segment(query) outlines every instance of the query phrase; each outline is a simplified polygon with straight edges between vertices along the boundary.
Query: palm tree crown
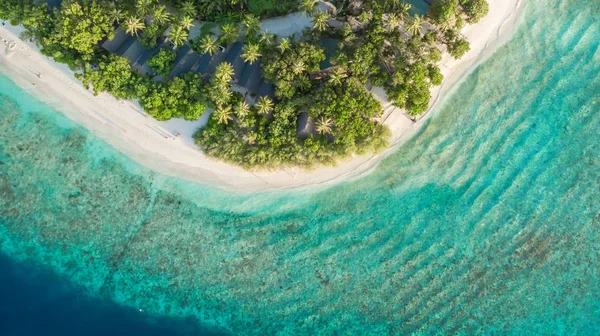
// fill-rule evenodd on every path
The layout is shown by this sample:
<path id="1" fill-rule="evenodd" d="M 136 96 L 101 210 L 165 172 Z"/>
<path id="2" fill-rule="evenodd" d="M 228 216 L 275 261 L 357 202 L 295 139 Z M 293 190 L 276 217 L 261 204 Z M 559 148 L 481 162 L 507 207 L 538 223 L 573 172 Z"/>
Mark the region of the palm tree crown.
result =
<path id="1" fill-rule="evenodd" d="M 331 135 L 333 125 L 333 121 L 329 118 L 321 117 L 316 123 L 316 125 L 315 130 L 320 133 L 322 134 L 326 133 L 330 133 Z"/>
<path id="2" fill-rule="evenodd" d="M 260 96 L 255 105 L 259 113 L 263 114 L 267 114 L 273 109 L 274 105 L 273 101 L 267 96 Z"/>
<path id="3" fill-rule="evenodd" d="M 214 53 L 218 51 L 218 45 L 215 38 L 214 37 L 210 35 L 206 35 L 201 39 L 199 43 L 199 48 L 203 51 L 201 52 L 207 53 L 212 56 Z"/>
<path id="4" fill-rule="evenodd" d="M 299 75 L 303 73 L 306 69 L 306 67 L 305 63 L 301 60 L 297 60 L 297 61 L 293 63 L 292 67 L 292 71 L 295 75 Z"/>
<path id="5" fill-rule="evenodd" d="M 137 0 L 135 6 L 137 16 L 138 15 L 142 17 L 146 17 L 145 16 L 150 14 L 152 10 L 157 3 L 157 1 L 155 0 Z"/>
<path id="6" fill-rule="evenodd" d="M 245 61 L 251 64 L 258 60 L 259 57 L 261 57 L 260 49 L 258 44 L 248 44 L 244 47 L 245 51 L 241 56 L 244 60 Z"/>
<path id="7" fill-rule="evenodd" d="M 185 42 L 187 40 L 188 34 L 185 29 L 181 26 L 174 26 L 170 32 L 168 38 L 175 46 L 182 46 Z"/>
<path id="8" fill-rule="evenodd" d="M 234 70 L 232 65 L 226 62 L 223 62 L 216 67 L 215 77 L 224 82 L 229 82 L 232 78 L 234 74 Z"/>
<path id="9" fill-rule="evenodd" d="M 320 12 L 314 17 L 313 22 L 313 28 L 319 32 L 323 31 L 327 29 L 328 25 L 327 21 L 331 18 L 330 17 L 329 13 L 325 12 Z"/>
<path id="10" fill-rule="evenodd" d="M 291 48 L 291 43 L 289 39 L 287 38 L 283 38 L 277 47 L 281 53 L 283 53 L 287 50 Z"/>
<path id="11" fill-rule="evenodd" d="M 302 0 L 299 7 L 306 15 L 311 16 L 314 14 L 316 5 L 318 1 L 319 0 Z"/>
<path id="12" fill-rule="evenodd" d="M 247 116 L 249 114 L 250 108 L 249 104 L 242 100 L 236 107 L 235 110 L 235 112 L 237 116 L 242 118 Z"/>
<path id="13" fill-rule="evenodd" d="M 222 34 L 220 38 L 222 41 L 222 43 L 226 45 L 230 43 L 235 41 L 238 37 L 239 33 L 239 27 L 237 24 L 231 23 L 226 23 L 221 26 L 221 30 Z"/>
<path id="14" fill-rule="evenodd" d="M 243 19 L 242 22 L 246 36 L 253 37 L 257 35 L 260 30 L 260 28 L 259 19 L 255 16 L 251 14 L 246 14 Z"/>
<path id="15" fill-rule="evenodd" d="M 145 28 L 145 24 L 141 19 L 133 17 L 129 17 L 125 22 L 126 30 L 126 32 L 133 36 L 133 34 L 137 36 L 138 32 L 144 29 Z"/>
<path id="16" fill-rule="evenodd" d="M 217 117 L 217 122 L 221 124 L 228 124 L 229 120 L 233 120 L 233 113 L 230 105 L 226 105 L 219 108 L 217 108 L 214 112 L 216 119 Z"/>
<path id="17" fill-rule="evenodd" d="M 341 85 L 343 79 L 346 78 L 346 75 L 341 67 L 338 67 L 334 69 L 329 78 L 329 82 L 335 85 Z"/>
<path id="18" fill-rule="evenodd" d="M 190 28 L 194 26 L 193 21 L 195 20 L 189 16 L 184 16 L 179 19 L 178 25 L 183 27 L 184 29 L 189 30 Z"/>
<path id="19" fill-rule="evenodd" d="M 171 17 L 169 13 L 164 5 L 160 5 L 162 6 L 158 6 L 154 9 L 153 16 L 153 22 L 154 22 L 160 25 L 163 25 L 167 23 L 171 20 Z"/>
<path id="20" fill-rule="evenodd" d="M 411 23 L 408 27 L 407 30 L 414 36 L 418 35 L 420 36 L 422 31 L 422 27 L 423 21 L 421 17 L 418 14 L 414 14 L 414 16 Z"/>
<path id="21" fill-rule="evenodd" d="M 196 7 L 193 1 L 187 1 L 181 4 L 179 9 L 181 14 L 185 16 L 194 17 L 195 17 L 197 13 L 196 11 Z"/>

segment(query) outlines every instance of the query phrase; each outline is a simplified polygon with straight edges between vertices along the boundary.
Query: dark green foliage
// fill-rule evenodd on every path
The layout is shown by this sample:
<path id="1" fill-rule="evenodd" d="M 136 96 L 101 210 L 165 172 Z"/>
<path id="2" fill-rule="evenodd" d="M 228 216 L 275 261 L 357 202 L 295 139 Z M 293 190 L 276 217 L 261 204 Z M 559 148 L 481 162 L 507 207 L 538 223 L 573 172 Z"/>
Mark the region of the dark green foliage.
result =
<path id="1" fill-rule="evenodd" d="M 160 48 L 158 53 L 148 60 L 147 64 L 154 70 L 155 70 L 158 75 L 164 76 L 168 75 L 173 69 L 175 60 L 177 55 L 176 51 L 168 48 Z"/>
<path id="2" fill-rule="evenodd" d="M 293 11 L 297 9 L 297 1 L 293 0 L 249 0 L 248 3 L 248 10 L 255 15 L 263 18 L 266 17 L 271 17 L 280 15 L 284 15 Z"/>
<path id="3" fill-rule="evenodd" d="M 275 49 L 265 52 L 262 63 L 265 78 L 271 82 L 276 86 L 276 96 L 281 99 L 289 99 L 298 94 L 304 93 L 311 89 L 310 73 L 319 69 L 319 63 L 325 59 L 325 55 L 323 49 L 313 44 L 303 42 L 292 44 L 290 48 L 284 52 Z"/>
<path id="4" fill-rule="evenodd" d="M 439 24 L 453 20 L 459 8 L 458 4 L 458 0 L 441 0 L 433 3 L 429 8 L 428 14 L 431 19 L 434 23 Z"/>
<path id="5" fill-rule="evenodd" d="M 139 38 L 139 43 L 147 49 L 151 49 L 157 46 L 158 38 L 162 36 L 166 29 L 165 27 L 155 24 L 151 24 L 142 31 Z"/>
<path id="6" fill-rule="evenodd" d="M 469 23 L 475 23 L 479 21 L 479 20 L 487 15 L 489 10 L 489 6 L 486 0 L 461 0 L 461 4 L 467 16 Z"/>
<path id="7" fill-rule="evenodd" d="M 235 121 L 221 124 L 216 118 L 211 118 L 207 126 L 196 133 L 195 138 L 197 144 L 208 154 L 248 168 L 260 166 L 275 167 L 296 165 L 309 166 L 334 163 L 338 159 L 353 153 L 377 152 L 388 146 L 389 129 L 373 120 L 382 114 L 381 104 L 355 79 L 346 81 L 340 85 L 327 84 L 311 93 L 277 105 L 271 117 L 257 113 L 253 108 L 247 116 L 237 117 Z M 299 139 L 296 129 L 299 115 L 302 111 L 307 112 L 312 120 L 326 120 L 330 122 L 329 131 L 321 133 L 315 130 L 305 139 Z"/>
<path id="8" fill-rule="evenodd" d="M 114 20 L 110 14 L 110 7 L 109 2 L 101 0 L 93 0 L 82 2 L 75 0 L 66 0 L 62 2 L 60 9 L 55 10 L 56 25 L 53 34 L 48 37 L 50 44 L 58 44 L 64 48 L 71 49 L 80 54 L 83 60 L 90 60 L 100 41 L 106 38 L 112 38 L 114 34 L 113 29 Z"/>
<path id="9" fill-rule="evenodd" d="M 184 118 L 187 120 L 196 120 L 205 111 L 206 107 L 203 91 L 204 86 L 202 80 L 198 74 L 189 72 L 180 77 L 176 77 L 166 82 L 153 83 L 148 86 L 148 92 L 139 98 L 140 103 L 147 113 L 159 120 L 167 120 L 173 118 Z"/>
<path id="10" fill-rule="evenodd" d="M 448 46 L 448 51 L 455 59 L 459 59 L 470 50 L 470 46 L 468 41 L 461 37 L 458 32 L 451 30 L 447 30 L 444 36 L 444 43 Z"/>
<path id="11" fill-rule="evenodd" d="M 118 56 L 113 54 L 105 58 L 98 63 L 99 70 L 93 70 L 85 69 L 82 80 L 86 87 L 92 86 L 95 94 L 102 92 L 108 92 L 114 96 L 121 99 L 128 99 L 136 96 L 135 90 L 133 85 L 136 81 L 137 74 L 131 71 L 128 59 L 126 57 Z"/>

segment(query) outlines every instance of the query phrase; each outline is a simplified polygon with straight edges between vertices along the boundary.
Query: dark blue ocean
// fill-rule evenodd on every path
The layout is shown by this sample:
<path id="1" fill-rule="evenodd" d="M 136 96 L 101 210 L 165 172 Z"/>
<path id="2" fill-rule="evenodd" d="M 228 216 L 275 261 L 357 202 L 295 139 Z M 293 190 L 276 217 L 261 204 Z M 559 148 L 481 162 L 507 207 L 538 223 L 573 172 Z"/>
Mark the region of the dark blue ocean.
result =
<path id="1" fill-rule="evenodd" d="M 108 300 L 87 296 L 84 289 L 73 286 L 69 279 L 59 276 L 45 266 L 31 262 L 16 262 L 4 254 L 0 254 L 0 336 L 18 336 L 37 335 L 54 336 L 83 335 L 94 336 L 117 335 L 144 335 L 148 336 L 179 335 L 191 335 L 210 336 L 225 335 L 221 333 L 213 332 L 202 329 L 194 319 L 182 320 L 152 317 L 133 308 L 120 306 Z"/>

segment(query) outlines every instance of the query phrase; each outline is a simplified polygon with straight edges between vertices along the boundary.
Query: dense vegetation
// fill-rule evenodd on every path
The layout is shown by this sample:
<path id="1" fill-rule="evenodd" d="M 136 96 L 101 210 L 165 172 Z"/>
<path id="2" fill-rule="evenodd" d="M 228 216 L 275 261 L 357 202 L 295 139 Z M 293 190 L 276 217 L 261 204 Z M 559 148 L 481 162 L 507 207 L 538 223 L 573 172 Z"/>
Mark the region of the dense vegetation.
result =
<path id="1" fill-rule="evenodd" d="M 34 39 L 44 53 L 80 72 L 79 78 L 96 93 L 107 92 L 121 99 L 137 99 L 145 111 L 160 121 L 175 118 L 196 119 L 208 108 L 214 110 L 207 125 L 195 134 L 196 143 L 209 155 L 247 167 L 276 167 L 288 165 L 310 166 L 321 163 L 332 164 L 337 160 L 355 153 L 376 152 L 386 147 L 390 132 L 381 122 L 382 106 L 366 88 L 372 86 L 382 86 L 391 102 L 414 117 L 427 110 L 432 86 L 440 85 L 443 79 L 438 65 L 444 50 L 457 59 L 469 51 L 469 43 L 459 34 L 465 22 L 475 23 L 487 14 L 489 4 L 484 0 L 441 0 L 434 3 L 426 16 L 410 15 L 410 5 L 398 0 L 335 1 L 336 8 L 319 7 L 316 0 L 233 0 L 125 0 L 117 2 L 106 0 L 64 0 L 60 7 L 50 10 L 45 3 L 31 0 L 3 0 L 0 4 L 0 18 L 25 26 L 24 37 Z M 143 75 L 133 70 L 127 58 L 109 54 L 98 43 L 113 38 L 115 26 L 121 26 L 128 34 L 136 36 L 145 49 L 153 49 L 166 38 L 174 47 L 188 43 L 197 52 L 213 55 L 238 40 L 244 43 L 242 58 L 248 65 L 260 61 L 264 80 L 274 83 L 275 97 L 244 95 L 232 88 L 234 71 L 230 64 L 221 62 L 211 79 L 191 72 L 172 79 L 169 75 L 175 65 L 176 51 L 162 47 L 147 63 L 155 73 Z M 298 7 L 313 19 L 313 26 L 301 35 L 284 38 L 260 31 L 260 18 L 284 14 Z M 212 21 L 201 26 L 199 36 L 189 42 L 189 34 L 196 21 Z M 335 42 L 337 48 L 325 50 L 322 43 L 326 40 Z M 150 76 L 161 75 L 162 81 Z"/>

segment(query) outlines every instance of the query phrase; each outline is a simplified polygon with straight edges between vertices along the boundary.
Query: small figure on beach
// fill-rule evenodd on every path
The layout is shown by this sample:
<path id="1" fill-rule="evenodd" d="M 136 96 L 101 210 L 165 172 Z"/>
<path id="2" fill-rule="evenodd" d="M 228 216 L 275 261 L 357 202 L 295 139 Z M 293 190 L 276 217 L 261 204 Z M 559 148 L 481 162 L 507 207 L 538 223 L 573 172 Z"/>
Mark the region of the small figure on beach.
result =
<path id="1" fill-rule="evenodd" d="M 40 71 L 37 75 L 37 78 L 40 79 L 41 79 L 41 73 Z"/>
<path id="2" fill-rule="evenodd" d="M 177 131 L 174 135 L 173 140 L 175 140 L 179 138 L 180 137 L 180 133 L 178 132 Z"/>

